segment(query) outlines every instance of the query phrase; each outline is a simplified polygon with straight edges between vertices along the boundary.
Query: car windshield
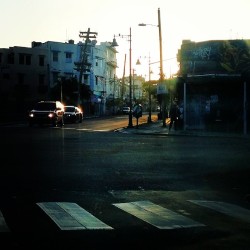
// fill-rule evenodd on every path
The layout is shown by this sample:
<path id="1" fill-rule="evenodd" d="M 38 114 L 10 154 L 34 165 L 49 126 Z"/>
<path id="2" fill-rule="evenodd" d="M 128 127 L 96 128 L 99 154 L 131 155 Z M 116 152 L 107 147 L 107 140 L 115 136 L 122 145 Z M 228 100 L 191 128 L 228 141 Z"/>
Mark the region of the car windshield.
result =
<path id="1" fill-rule="evenodd" d="M 35 110 L 40 110 L 44 111 L 49 110 L 55 110 L 56 108 L 56 107 L 55 103 L 37 103 L 35 107 Z"/>
<path id="2" fill-rule="evenodd" d="M 75 108 L 73 107 L 65 107 L 65 112 L 74 112 L 75 110 Z"/>

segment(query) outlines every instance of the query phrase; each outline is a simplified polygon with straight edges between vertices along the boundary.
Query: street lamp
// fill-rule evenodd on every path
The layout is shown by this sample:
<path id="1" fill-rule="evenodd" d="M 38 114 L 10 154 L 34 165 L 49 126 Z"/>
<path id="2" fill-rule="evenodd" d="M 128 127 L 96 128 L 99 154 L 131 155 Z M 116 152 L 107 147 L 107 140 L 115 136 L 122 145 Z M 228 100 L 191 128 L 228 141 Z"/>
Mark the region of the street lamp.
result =
<path id="1" fill-rule="evenodd" d="M 124 38 L 126 38 L 127 37 L 130 44 L 129 55 L 129 87 L 129 104 L 130 108 L 129 115 L 128 128 L 132 128 L 133 127 L 132 116 L 132 71 L 132 60 L 131 39 L 131 28 L 130 26 L 130 31 L 129 35 L 123 35 L 119 34 L 119 37 Z M 118 46 L 118 44 L 115 38 L 116 37 L 115 35 L 112 44 L 112 46 Z"/>
<path id="2" fill-rule="evenodd" d="M 162 85 L 163 83 L 164 78 L 163 67 L 162 50 L 162 40 L 161 25 L 160 8 L 158 8 L 158 25 L 149 24 L 141 23 L 140 22 L 139 26 L 146 26 L 151 25 L 149 26 L 154 26 L 158 27 L 159 31 L 159 38 L 160 56 L 160 74 L 159 85 Z M 165 108 L 165 102 L 164 97 L 166 93 L 160 93 L 163 95 L 162 102 L 162 111 L 163 127 L 166 127 L 166 123 Z"/>
<path id="3" fill-rule="evenodd" d="M 148 58 L 148 62 L 149 68 L 148 67 L 149 73 L 148 71 L 149 77 L 149 84 L 148 88 L 149 100 L 149 110 L 148 119 L 148 123 L 151 123 L 152 122 L 151 115 L 152 111 L 152 107 L 151 102 L 152 104 L 151 93 L 151 73 L 152 73 L 150 65 L 153 64 L 150 61 L 151 57 L 150 59 L 150 54 L 149 52 L 149 57 L 144 56 L 146 57 L 144 58 Z M 138 59 L 136 64 L 139 65 L 141 64 L 139 60 L 140 59 Z"/>

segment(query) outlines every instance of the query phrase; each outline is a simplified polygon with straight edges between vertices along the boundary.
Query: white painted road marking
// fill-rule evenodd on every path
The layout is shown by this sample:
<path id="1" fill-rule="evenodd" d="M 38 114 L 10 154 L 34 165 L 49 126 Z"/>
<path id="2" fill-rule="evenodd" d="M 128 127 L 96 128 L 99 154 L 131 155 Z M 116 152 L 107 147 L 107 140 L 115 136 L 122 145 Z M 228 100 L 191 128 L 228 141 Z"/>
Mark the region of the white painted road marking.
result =
<path id="1" fill-rule="evenodd" d="M 144 221 L 160 229 L 167 229 L 186 228 L 193 227 L 206 226 L 189 218 L 174 212 L 170 210 L 155 204 L 149 201 L 138 201 L 136 202 L 124 203 L 120 203 L 112 204 L 115 206 L 121 209 L 126 212 L 127 212 Z"/>
<path id="2" fill-rule="evenodd" d="M 71 230 L 98 229 L 114 229 L 101 221 L 84 209 L 75 203 L 61 202 L 46 202 L 44 203 L 37 203 L 38 206 L 54 221 L 61 230 Z"/>
<path id="3" fill-rule="evenodd" d="M 0 232 L 9 232 L 10 231 L 7 225 L 3 216 L 2 212 L 0 210 Z"/>
<path id="4" fill-rule="evenodd" d="M 239 206 L 232 204 L 231 204 L 224 202 L 216 201 L 198 200 L 188 200 L 191 202 L 198 205 L 212 209 L 219 212 L 245 221 L 246 222 L 250 222 L 250 210 L 248 210 Z"/>
<path id="5" fill-rule="evenodd" d="M 98 129 L 100 130 L 89 129 L 83 128 L 81 129 L 77 129 L 75 130 L 82 131 L 96 132 L 110 132 L 113 130 L 107 129 L 102 129 L 104 130 Z"/>

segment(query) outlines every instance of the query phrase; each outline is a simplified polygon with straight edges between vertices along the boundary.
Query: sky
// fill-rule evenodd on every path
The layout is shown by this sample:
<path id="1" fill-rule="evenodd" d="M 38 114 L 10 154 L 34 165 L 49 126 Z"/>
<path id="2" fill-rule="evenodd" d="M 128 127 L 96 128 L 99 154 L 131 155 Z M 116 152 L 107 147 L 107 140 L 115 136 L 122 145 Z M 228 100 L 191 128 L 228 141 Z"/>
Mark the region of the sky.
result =
<path id="1" fill-rule="evenodd" d="M 49 41 L 66 42 L 72 38 L 76 43 L 83 40 L 79 37 L 79 32 L 89 30 L 97 33 L 97 45 L 101 42 L 112 41 L 115 35 L 118 44 L 117 51 L 117 76 L 121 77 L 123 73 L 125 54 L 126 56 L 125 75 L 129 76 L 129 36 L 131 27 L 131 59 L 133 73 L 144 76 L 148 81 L 149 75 L 149 59 L 151 63 L 150 67 L 152 72 L 151 79 L 159 80 L 159 59 L 160 61 L 158 18 L 158 9 L 160 9 L 160 17 L 162 37 L 163 72 L 167 79 L 179 69 L 176 60 L 176 56 L 183 40 L 190 40 L 197 42 L 211 40 L 246 39 L 250 39 L 250 31 L 248 19 L 250 8 L 250 0 L 124 0 L 54 0 L 10 0 L 6 1 L 0 0 L 1 16 L 0 14 L 1 31 L 0 48 L 8 48 L 14 46 L 31 47 L 31 41 L 44 42 Z M 143 23 L 150 24 L 142 27 L 137 24 Z M 141 65 L 136 65 L 137 58 L 141 61 Z"/>

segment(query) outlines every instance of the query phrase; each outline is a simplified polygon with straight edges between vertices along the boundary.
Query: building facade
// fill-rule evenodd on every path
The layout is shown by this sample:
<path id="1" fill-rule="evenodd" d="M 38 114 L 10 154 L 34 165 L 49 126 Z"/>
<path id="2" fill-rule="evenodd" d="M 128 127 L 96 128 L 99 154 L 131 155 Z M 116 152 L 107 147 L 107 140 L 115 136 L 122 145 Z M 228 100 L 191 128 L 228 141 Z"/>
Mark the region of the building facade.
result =
<path id="1" fill-rule="evenodd" d="M 208 129 L 212 127 L 226 131 L 241 131 L 246 129 L 249 118 L 249 113 L 247 109 L 247 101 L 250 97 L 249 93 L 250 51 L 250 40 L 216 40 L 200 42 L 194 42 L 185 40 L 182 44 L 177 56 L 180 66 L 180 70 L 178 74 L 180 81 L 178 93 L 178 98 L 182 106 L 184 106 L 185 128 L 196 129 Z"/>
<path id="2" fill-rule="evenodd" d="M 24 100 L 27 102 L 31 101 L 32 99 L 43 98 L 47 97 L 48 88 L 48 84 L 49 80 L 48 75 L 49 67 L 48 69 L 49 60 L 49 56 L 47 48 L 30 48 L 15 46 L 7 49 L 0 49 L 0 88 L 1 102 L 6 102 L 10 103 L 14 102 L 18 103 L 19 108 L 22 105 Z"/>
<path id="3" fill-rule="evenodd" d="M 96 45 L 96 40 L 86 45 L 82 42 L 75 44 L 72 39 L 65 43 L 50 41 L 44 43 L 38 42 L 32 42 L 31 47 L 22 47 L 16 46 L 8 48 L 4 48 L 0 49 L 0 88 L 1 102 L 5 102 L 11 103 L 15 106 L 23 105 L 27 108 L 37 101 L 50 99 L 50 91 L 63 79 L 76 78 L 82 84 L 89 85 L 92 95 L 90 100 L 87 100 L 88 104 L 84 104 L 92 106 L 92 111 L 98 114 L 106 114 L 106 106 L 105 108 L 106 99 L 113 91 L 111 80 L 116 73 L 117 64 L 116 55 L 117 51 L 111 46 L 111 43 L 107 42 Z M 78 64 L 83 65 L 80 71 Z M 82 58 L 83 52 L 84 48 L 84 58 Z"/>

